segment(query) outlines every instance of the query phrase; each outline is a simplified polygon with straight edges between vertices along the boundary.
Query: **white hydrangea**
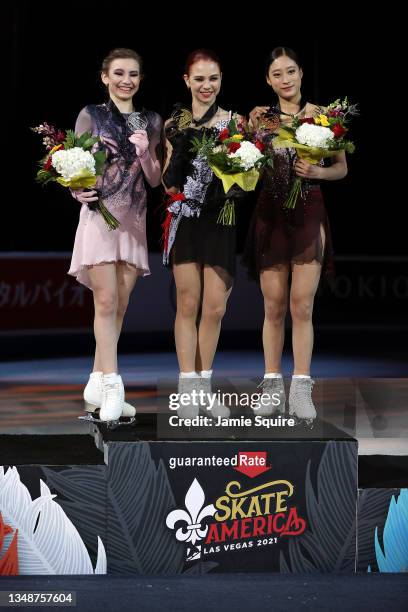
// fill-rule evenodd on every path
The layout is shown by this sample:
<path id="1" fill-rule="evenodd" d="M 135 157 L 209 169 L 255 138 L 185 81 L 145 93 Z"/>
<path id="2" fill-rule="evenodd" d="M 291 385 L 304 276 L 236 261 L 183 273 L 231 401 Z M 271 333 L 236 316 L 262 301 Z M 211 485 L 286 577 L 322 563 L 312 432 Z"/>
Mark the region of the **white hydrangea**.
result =
<path id="1" fill-rule="evenodd" d="M 304 123 L 296 131 L 296 138 L 299 143 L 309 146 L 327 149 L 332 145 L 334 136 L 330 128 L 312 124 Z"/>
<path id="2" fill-rule="evenodd" d="M 229 158 L 238 158 L 238 160 L 244 168 L 246 170 L 253 168 L 256 162 L 263 156 L 259 149 L 252 143 L 248 141 L 244 141 L 240 143 L 240 148 L 236 152 L 229 154 Z"/>
<path id="3" fill-rule="evenodd" d="M 95 160 L 93 156 L 89 151 L 85 151 L 79 147 L 75 147 L 65 150 L 64 149 L 56 151 L 52 156 L 52 164 L 56 171 L 66 180 L 70 180 L 78 175 L 84 169 L 88 170 L 91 174 L 95 175 Z"/>

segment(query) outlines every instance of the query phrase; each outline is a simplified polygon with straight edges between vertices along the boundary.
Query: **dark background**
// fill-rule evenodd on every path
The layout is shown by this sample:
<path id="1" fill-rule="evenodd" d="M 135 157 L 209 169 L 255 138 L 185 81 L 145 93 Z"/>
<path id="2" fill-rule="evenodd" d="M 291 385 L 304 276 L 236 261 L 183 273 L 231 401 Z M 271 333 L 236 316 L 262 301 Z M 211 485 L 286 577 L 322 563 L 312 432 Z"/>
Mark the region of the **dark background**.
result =
<path id="1" fill-rule="evenodd" d="M 99 79 L 100 62 L 112 47 L 127 46 L 135 49 L 145 58 L 145 75 L 138 101 L 166 119 L 175 101 L 188 101 L 182 76 L 185 57 L 191 50 L 203 46 L 215 49 L 222 60 L 224 77 L 219 103 L 225 108 L 247 114 L 253 106 L 271 102 L 271 89 L 265 84 L 264 67 L 266 54 L 277 45 L 293 46 L 304 62 L 303 92 L 309 101 L 325 104 L 345 95 L 360 105 L 361 116 L 354 121 L 350 137 L 357 145 L 356 153 L 348 158 L 349 174 L 344 180 L 323 185 L 331 222 L 336 254 L 400 255 L 405 252 L 404 230 L 401 223 L 401 199 L 390 199 L 389 188 L 393 157 L 380 148 L 381 132 L 387 121 L 386 111 L 379 102 L 382 93 L 377 89 L 384 76 L 382 61 L 385 55 L 374 48 L 375 31 L 371 22 L 370 32 L 351 18 L 340 24 L 326 19 L 319 21 L 319 11 L 313 10 L 306 21 L 306 13 L 293 13 L 295 19 L 279 17 L 278 7 L 249 6 L 247 11 L 238 8 L 223 14 L 221 4 L 173 5 L 163 9 L 157 4 L 121 2 L 78 3 L 39 3 L 19 2 L 7 9 L 3 23 L 8 56 L 5 97 L 8 107 L 4 128 L 8 131 L 6 150 L 13 149 L 12 159 L 3 168 L 10 191 L 1 236 L 0 251 L 71 251 L 78 217 L 78 204 L 56 184 L 44 189 L 35 184 L 36 161 L 44 154 L 40 137 L 28 129 L 46 120 L 64 129 L 73 127 L 78 113 L 83 106 L 104 101 L 105 94 Z M 159 250 L 162 192 L 159 188 L 149 195 L 148 236 L 151 251 Z M 243 210 L 239 243 L 241 250 L 254 197 Z"/>
<path id="2" fill-rule="evenodd" d="M 373 11 L 355 6 L 315 5 L 198 3 L 161 5 L 151 2 L 74 2 L 19 2 L 2 4 L 3 64 L 2 180 L 0 251 L 72 251 L 80 206 L 66 191 L 53 183 L 45 189 L 35 183 L 37 162 L 44 153 L 40 137 L 28 129 L 45 121 L 64 129 L 73 128 L 79 111 L 86 105 L 106 101 L 99 74 L 101 62 L 113 47 L 132 47 L 143 56 L 145 77 L 135 101 L 167 118 L 175 102 L 190 102 L 182 77 L 187 54 L 198 47 L 214 48 L 223 62 L 223 84 L 219 99 L 220 106 L 246 115 L 256 105 L 271 103 L 272 92 L 265 82 L 265 57 L 275 46 L 294 47 L 302 60 L 304 74 L 302 92 L 307 100 L 324 105 L 347 95 L 350 101 L 359 104 L 361 115 L 353 121 L 349 137 L 356 143 L 356 152 L 348 157 L 349 175 L 341 181 L 323 182 L 322 186 L 330 220 L 336 259 L 337 287 L 334 291 L 322 283 L 314 319 L 319 332 L 319 347 L 327 346 L 338 352 L 342 343 L 348 355 L 352 347 L 393 356 L 406 354 L 408 282 L 407 269 L 405 153 L 405 68 L 402 45 L 406 38 L 397 36 L 397 13 Z M 58 354 L 63 345 L 65 353 L 88 353 L 92 335 L 73 336 L 72 347 L 53 332 L 48 342 L 56 341 L 49 351 L 34 338 L 1 337 L 2 353 L 6 356 Z M 150 252 L 160 251 L 161 224 L 163 220 L 163 193 L 161 187 L 148 192 L 147 234 Z M 172 334 L 147 330 L 145 334 L 122 334 L 120 351 L 162 348 L 173 350 Z M 260 348 L 260 332 L 241 333 L 222 331 L 219 348 Z M 239 208 L 238 251 L 242 250 L 256 195 L 251 193 L 246 204 Z M 321 332 L 327 321 L 335 330 Z"/>

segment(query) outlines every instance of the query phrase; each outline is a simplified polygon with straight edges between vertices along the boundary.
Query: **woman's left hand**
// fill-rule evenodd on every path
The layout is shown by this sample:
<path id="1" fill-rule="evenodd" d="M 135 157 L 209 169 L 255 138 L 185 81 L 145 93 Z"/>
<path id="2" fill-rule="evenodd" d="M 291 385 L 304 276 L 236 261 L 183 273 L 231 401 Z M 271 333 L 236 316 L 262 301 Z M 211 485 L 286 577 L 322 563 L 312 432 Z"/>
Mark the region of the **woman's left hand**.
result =
<path id="1" fill-rule="evenodd" d="M 139 157 L 144 155 L 148 149 L 149 145 L 149 142 L 146 130 L 136 130 L 128 139 L 134 144 L 136 149 L 136 153 Z"/>
<path id="2" fill-rule="evenodd" d="M 318 165 L 311 164 L 303 159 L 298 159 L 295 164 L 294 168 L 295 168 L 296 175 L 302 178 L 311 179 L 318 179 L 322 178 L 322 172 L 321 174 L 322 167 Z"/>

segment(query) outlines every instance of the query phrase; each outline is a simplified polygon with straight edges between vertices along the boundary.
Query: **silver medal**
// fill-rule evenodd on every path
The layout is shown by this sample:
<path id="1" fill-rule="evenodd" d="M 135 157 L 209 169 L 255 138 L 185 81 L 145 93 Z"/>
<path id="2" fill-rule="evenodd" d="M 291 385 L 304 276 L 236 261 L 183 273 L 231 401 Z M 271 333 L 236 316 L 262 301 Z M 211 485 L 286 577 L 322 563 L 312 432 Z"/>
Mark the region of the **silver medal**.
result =
<path id="1" fill-rule="evenodd" d="M 135 132 L 137 130 L 146 130 L 148 122 L 143 112 L 133 112 L 128 116 L 127 120 L 127 124 L 131 132 Z"/>

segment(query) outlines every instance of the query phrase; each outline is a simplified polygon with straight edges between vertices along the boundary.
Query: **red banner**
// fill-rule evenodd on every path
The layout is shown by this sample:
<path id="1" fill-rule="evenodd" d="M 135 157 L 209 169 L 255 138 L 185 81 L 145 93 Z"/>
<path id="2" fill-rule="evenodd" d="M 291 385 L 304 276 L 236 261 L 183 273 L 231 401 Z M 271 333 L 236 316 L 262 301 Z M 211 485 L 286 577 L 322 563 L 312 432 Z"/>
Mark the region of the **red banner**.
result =
<path id="1" fill-rule="evenodd" d="M 66 275 L 70 262 L 70 254 L 53 253 L 2 253 L 0 257 L 0 332 L 14 332 L 20 330 L 68 330 L 90 328 L 92 324 L 93 301 L 91 291 L 79 283 L 73 277 Z"/>

